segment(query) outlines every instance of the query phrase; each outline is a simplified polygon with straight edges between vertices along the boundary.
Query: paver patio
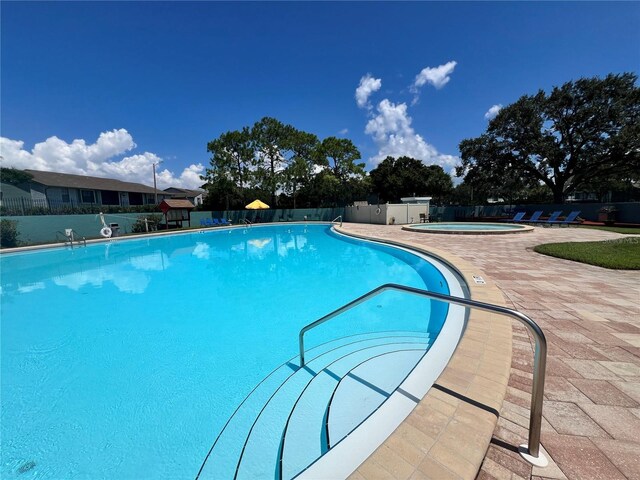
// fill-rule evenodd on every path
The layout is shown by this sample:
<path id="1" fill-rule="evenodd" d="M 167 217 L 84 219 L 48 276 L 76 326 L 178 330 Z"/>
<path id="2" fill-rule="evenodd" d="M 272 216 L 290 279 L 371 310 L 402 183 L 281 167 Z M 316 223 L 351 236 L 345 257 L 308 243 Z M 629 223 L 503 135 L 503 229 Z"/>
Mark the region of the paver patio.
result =
<path id="1" fill-rule="evenodd" d="M 640 242 L 640 238 L 591 229 L 537 227 L 534 232 L 509 235 L 442 235 L 403 231 L 400 226 L 344 224 L 343 230 L 360 235 L 417 244 L 448 252 L 475 266 L 491 279 L 502 293 L 506 305 L 530 316 L 544 331 L 549 345 L 541 444 L 550 457 L 551 465 L 543 469 L 532 467 L 521 459 L 516 450 L 518 445 L 526 443 L 532 375 L 533 346 L 526 329 L 513 321 L 512 362 L 507 391 L 493 436 L 477 478 L 484 479 L 552 478 L 557 479 L 640 479 L 640 272 L 611 270 L 536 254 L 531 247 L 544 243 L 571 241 L 597 241 L 623 238 L 631 242 Z M 382 471 L 367 478 L 437 478 L 437 465 L 430 469 L 404 469 L 402 473 Z"/>

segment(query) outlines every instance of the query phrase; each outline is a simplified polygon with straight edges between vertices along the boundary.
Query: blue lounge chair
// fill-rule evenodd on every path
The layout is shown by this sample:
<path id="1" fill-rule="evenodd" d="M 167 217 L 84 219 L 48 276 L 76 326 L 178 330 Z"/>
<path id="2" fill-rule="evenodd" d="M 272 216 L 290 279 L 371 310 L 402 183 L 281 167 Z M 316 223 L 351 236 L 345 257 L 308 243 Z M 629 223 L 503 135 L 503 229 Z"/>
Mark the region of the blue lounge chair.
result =
<path id="1" fill-rule="evenodd" d="M 542 220 L 538 220 L 534 222 L 530 220 L 529 223 L 537 224 L 541 224 L 544 226 L 549 226 L 554 222 L 556 221 L 558 217 L 562 214 L 562 211 L 556 211 L 551 213 L 548 219 Z"/>
<path id="2" fill-rule="evenodd" d="M 220 224 L 224 226 L 228 226 L 233 224 L 225 218 L 221 218 L 220 220 Z"/>
<path id="3" fill-rule="evenodd" d="M 206 226 L 206 222 L 205 219 L 200 219 L 200 225 L 202 226 Z"/>
<path id="4" fill-rule="evenodd" d="M 213 225 L 216 226 L 220 226 L 223 224 L 218 220 L 220 219 L 214 218 L 213 219 Z"/>
<path id="5" fill-rule="evenodd" d="M 572 211 L 564 220 L 560 220 L 550 221 L 550 219 L 547 223 L 551 225 L 551 226 L 555 224 L 559 225 L 560 227 L 564 225 L 568 227 L 571 224 L 578 224 L 582 222 L 576 221 L 576 219 L 581 212 L 582 211 Z"/>
<path id="6" fill-rule="evenodd" d="M 212 218 L 206 218 L 205 221 L 205 225 L 209 227 L 214 226 L 214 224 L 211 219 Z"/>
<path id="7" fill-rule="evenodd" d="M 502 219 L 499 221 L 508 222 L 514 222 L 516 223 L 521 222 L 526 212 L 519 212 L 515 214 L 513 218 L 509 219 Z"/>
<path id="8" fill-rule="evenodd" d="M 544 211 L 535 211 L 532 215 L 528 220 L 524 221 L 526 223 L 534 223 L 538 222 L 539 219 L 543 212 Z"/>

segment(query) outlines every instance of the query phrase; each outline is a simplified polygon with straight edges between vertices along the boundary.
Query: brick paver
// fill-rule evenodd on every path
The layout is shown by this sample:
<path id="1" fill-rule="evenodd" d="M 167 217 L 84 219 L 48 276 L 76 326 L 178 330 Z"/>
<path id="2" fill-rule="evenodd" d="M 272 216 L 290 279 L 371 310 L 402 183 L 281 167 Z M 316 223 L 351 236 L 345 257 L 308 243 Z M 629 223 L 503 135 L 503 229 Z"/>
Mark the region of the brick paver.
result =
<path id="1" fill-rule="evenodd" d="M 344 224 L 344 230 L 362 235 L 414 243 L 448 252 L 475 266 L 489 276 L 502 292 L 507 305 L 528 315 L 542 327 L 549 343 L 545 400 L 543 412 L 542 444 L 552 463 L 548 469 L 533 468 L 519 457 L 514 448 L 526 442 L 532 371 L 532 342 L 523 326 L 513 322 L 513 351 L 509 383 L 493 438 L 477 477 L 482 479 L 523 478 L 613 479 L 619 478 L 640 479 L 640 329 L 640 271 L 616 271 L 545 256 L 533 252 L 532 247 L 544 243 L 572 241 L 595 241 L 624 238 L 638 243 L 640 238 L 596 230 L 571 228 L 537 228 L 531 233 L 495 236 L 426 234 L 404 231 L 398 226 Z M 454 471 L 443 456 L 440 468 Z M 414 472 L 414 478 L 422 478 L 418 472 Z"/>

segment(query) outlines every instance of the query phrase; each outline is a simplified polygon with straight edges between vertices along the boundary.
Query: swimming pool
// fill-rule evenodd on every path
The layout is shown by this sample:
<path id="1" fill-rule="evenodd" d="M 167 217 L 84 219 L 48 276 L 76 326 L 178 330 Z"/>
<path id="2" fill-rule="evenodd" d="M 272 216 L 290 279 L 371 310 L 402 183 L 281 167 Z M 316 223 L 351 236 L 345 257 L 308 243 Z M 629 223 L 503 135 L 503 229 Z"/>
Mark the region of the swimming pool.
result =
<path id="1" fill-rule="evenodd" d="M 263 403 L 265 399 L 291 398 L 286 386 L 298 383 L 306 394 L 296 404 L 307 403 L 325 392 L 319 380 L 311 382 L 297 366 L 297 332 L 305 325 L 383 283 L 392 282 L 444 293 L 461 294 L 454 275 L 439 263 L 405 250 L 338 236 L 325 225 L 290 225 L 225 229 L 103 243 L 75 249 L 54 249 L 2 255 L 2 380 L 2 478 L 99 478 L 218 477 L 222 467 L 247 478 L 266 465 L 258 453 L 269 450 L 260 442 L 275 440 L 276 463 L 280 448 L 295 459 L 275 475 L 292 476 L 305 469 L 318 455 L 296 452 L 298 442 L 285 442 L 281 435 L 274 436 L 266 414 L 283 416 L 280 402 Z M 373 400 L 369 394 L 370 411 L 383 404 L 388 393 L 412 371 L 425 352 L 442 349 L 435 340 L 453 307 L 389 291 L 315 330 L 308 336 L 309 368 L 330 374 L 316 378 L 331 382 L 331 374 L 360 378 L 367 382 L 333 382 L 331 393 L 334 408 L 325 417 L 348 419 L 347 423 L 336 421 L 321 434 L 334 439 L 330 447 L 340 443 L 363 418 L 339 398 L 349 398 L 369 382 L 372 371 L 389 372 L 378 362 L 393 357 L 404 378 L 382 378 L 383 392 Z M 305 416 L 300 409 L 284 416 L 292 433 L 304 425 Z M 232 435 L 238 425 L 251 425 L 252 439 Z M 223 444 L 242 447 L 244 461 L 226 453 Z M 256 420 L 246 416 L 251 409 Z M 438 362 L 446 363 L 446 352 Z"/>
<path id="2" fill-rule="evenodd" d="M 448 223 L 445 222 L 441 223 L 432 223 L 414 224 L 403 227 L 404 230 L 427 233 L 454 234 L 506 234 L 528 232 L 534 230 L 533 227 L 525 225 L 504 223 L 491 223 L 477 222 L 473 223 L 459 222 Z"/>

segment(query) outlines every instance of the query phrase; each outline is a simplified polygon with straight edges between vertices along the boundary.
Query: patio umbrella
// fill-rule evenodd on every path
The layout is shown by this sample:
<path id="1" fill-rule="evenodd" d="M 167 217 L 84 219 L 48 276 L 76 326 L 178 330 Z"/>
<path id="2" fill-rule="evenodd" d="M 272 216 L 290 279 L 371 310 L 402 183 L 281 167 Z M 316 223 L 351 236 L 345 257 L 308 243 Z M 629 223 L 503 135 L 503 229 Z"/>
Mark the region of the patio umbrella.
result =
<path id="1" fill-rule="evenodd" d="M 271 208 L 267 204 L 263 202 L 258 199 L 257 199 L 245 206 L 246 209 L 250 209 L 254 210 L 261 209 L 267 209 Z"/>

